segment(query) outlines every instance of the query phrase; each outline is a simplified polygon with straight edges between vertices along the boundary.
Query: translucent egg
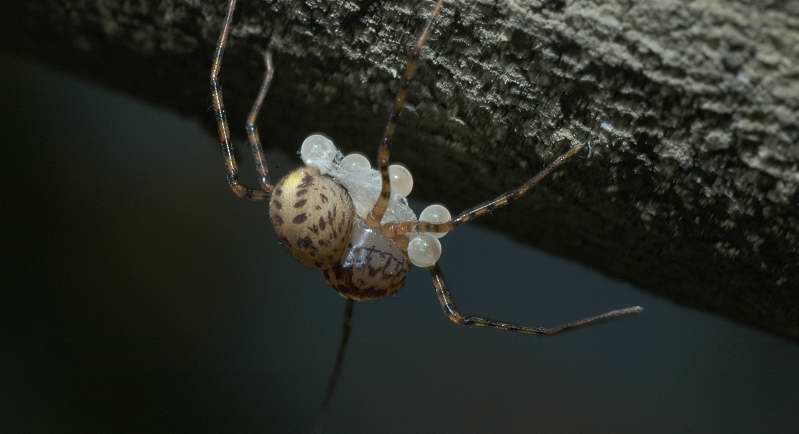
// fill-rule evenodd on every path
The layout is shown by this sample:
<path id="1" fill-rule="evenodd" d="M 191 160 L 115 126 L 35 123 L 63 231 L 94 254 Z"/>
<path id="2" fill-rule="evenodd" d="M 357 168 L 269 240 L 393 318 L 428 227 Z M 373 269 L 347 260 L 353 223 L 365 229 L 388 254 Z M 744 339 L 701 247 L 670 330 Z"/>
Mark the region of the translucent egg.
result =
<path id="1" fill-rule="evenodd" d="M 326 173 L 332 165 L 333 159 L 335 158 L 337 150 L 333 142 L 326 136 L 319 134 L 314 134 L 307 137 L 303 142 L 301 146 L 300 153 L 301 158 L 304 164 L 318 167 L 322 173 Z"/>
<path id="2" fill-rule="evenodd" d="M 451 221 L 452 219 L 451 215 L 447 208 L 439 204 L 433 204 L 424 209 L 419 216 L 419 222 L 437 223 L 446 223 Z M 446 232 L 436 233 L 431 233 L 431 235 L 437 238 L 441 238 L 446 235 Z"/>
<path id="3" fill-rule="evenodd" d="M 442 253 L 442 248 L 438 239 L 428 234 L 424 233 L 416 236 L 409 241 L 408 248 L 408 256 L 410 260 L 416 267 L 427 268 L 436 264 Z"/>
<path id="4" fill-rule="evenodd" d="M 406 197 L 411 193 L 413 186 L 413 179 L 409 170 L 402 165 L 394 164 L 389 166 L 389 174 L 392 192 L 396 192 L 402 196 Z"/>
<path id="5" fill-rule="evenodd" d="M 349 172 L 363 172 L 368 171 L 371 167 L 370 161 L 367 157 L 362 154 L 358 153 L 351 153 L 344 157 L 339 163 L 342 170 Z"/>

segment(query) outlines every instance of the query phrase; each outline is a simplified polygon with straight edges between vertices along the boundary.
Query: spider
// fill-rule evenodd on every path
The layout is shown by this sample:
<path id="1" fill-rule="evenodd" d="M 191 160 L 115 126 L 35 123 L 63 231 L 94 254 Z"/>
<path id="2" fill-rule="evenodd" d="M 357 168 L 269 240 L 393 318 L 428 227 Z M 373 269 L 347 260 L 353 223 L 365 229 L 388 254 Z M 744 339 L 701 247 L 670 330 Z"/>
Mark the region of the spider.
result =
<path id="1" fill-rule="evenodd" d="M 261 107 L 274 76 L 272 56 L 269 50 L 264 53 L 265 73 L 260 89 L 246 121 L 246 131 L 258 178 L 258 187 L 245 187 L 238 178 L 238 165 L 227 122 L 219 79 L 224 51 L 230 35 L 236 0 L 228 0 L 227 14 L 215 50 L 211 71 L 211 94 L 229 186 L 237 197 L 258 201 L 268 201 L 272 225 L 282 244 L 304 265 L 320 269 L 325 279 L 346 301 L 341 342 L 322 408 L 326 408 L 334 392 L 350 333 L 354 301 L 379 299 L 395 294 L 403 285 L 412 264 L 429 270 L 440 306 L 448 319 L 459 326 L 486 327 L 523 334 L 549 336 L 609 319 L 640 313 L 643 308 L 636 306 L 614 310 L 595 316 L 549 328 L 520 325 L 461 313 L 447 288 L 441 268 L 437 263 L 441 253 L 439 238 L 461 225 L 518 200 L 550 174 L 579 153 L 586 146 L 577 143 L 527 181 L 493 199 L 466 210 L 452 218 L 448 210 L 440 205 L 432 205 L 424 210 L 417 219 L 404 200 L 413 185 L 410 172 L 402 166 L 390 165 L 389 151 L 399 116 L 405 107 L 409 84 L 414 76 L 420 54 L 443 7 L 444 0 L 437 0 L 428 21 L 409 55 L 396 97 L 377 154 L 378 171 L 371 169 L 369 160 L 358 153 L 342 157 L 330 139 L 318 134 L 310 136 L 303 142 L 300 153 L 305 164 L 287 174 L 276 185 L 271 182 L 256 123 Z"/>

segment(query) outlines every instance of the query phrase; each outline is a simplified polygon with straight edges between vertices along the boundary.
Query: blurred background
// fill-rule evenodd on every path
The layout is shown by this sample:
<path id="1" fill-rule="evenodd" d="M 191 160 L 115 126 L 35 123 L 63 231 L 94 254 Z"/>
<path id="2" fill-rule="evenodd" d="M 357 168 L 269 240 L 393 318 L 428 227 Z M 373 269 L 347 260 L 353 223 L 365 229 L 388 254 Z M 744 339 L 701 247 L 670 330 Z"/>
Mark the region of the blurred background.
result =
<path id="1" fill-rule="evenodd" d="M 197 111 L 207 110 L 205 126 L 31 63 L 4 56 L 1 71 L 3 136 L 7 147 L 4 205 L 7 257 L 2 394 L 0 433 L 304 433 L 311 429 L 338 346 L 344 302 L 315 270 L 303 268 L 276 242 L 264 205 L 239 201 L 228 191 L 215 138 L 207 132 L 213 120 L 207 95 L 197 95 Z M 552 325 L 624 306 L 644 305 L 643 315 L 547 339 L 453 326 L 442 315 L 426 271 L 414 270 L 398 297 L 355 305 L 354 329 L 339 388 L 326 424 L 326 433 L 796 433 L 799 398 L 799 348 L 796 344 L 655 297 L 471 224 L 445 237 L 442 263 L 461 310 L 531 325 Z M 300 163 L 297 157 L 266 149 L 275 179 Z M 297 125 L 299 137 L 315 131 L 314 125 Z M 231 119 L 231 128 L 240 135 L 243 119 Z M 418 213 L 427 203 L 411 203 Z"/>

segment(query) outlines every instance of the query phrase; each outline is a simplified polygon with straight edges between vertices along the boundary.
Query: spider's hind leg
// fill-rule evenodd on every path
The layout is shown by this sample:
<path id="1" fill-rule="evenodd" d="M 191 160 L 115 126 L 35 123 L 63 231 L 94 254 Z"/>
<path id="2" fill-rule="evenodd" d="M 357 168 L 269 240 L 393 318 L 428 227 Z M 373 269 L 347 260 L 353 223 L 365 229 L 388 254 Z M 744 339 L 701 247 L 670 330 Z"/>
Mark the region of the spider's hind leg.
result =
<path id="1" fill-rule="evenodd" d="M 353 300 L 347 299 L 345 306 L 345 310 L 343 319 L 341 340 L 335 361 L 334 367 L 330 375 L 327 389 L 317 417 L 313 432 L 315 434 L 321 434 L 324 420 L 335 392 L 336 388 L 342 369 L 352 327 L 352 320 L 354 305 Z"/>
<path id="2" fill-rule="evenodd" d="M 621 317 L 640 313 L 643 309 L 640 305 L 611 311 L 595 316 L 549 328 L 524 326 L 490 319 L 477 316 L 466 316 L 460 313 L 447 287 L 440 267 L 436 265 L 430 268 L 433 278 L 434 287 L 442 309 L 447 317 L 455 324 L 471 327 L 488 327 L 500 330 L 532 335 L 552 336 L 559 333 Z"/>

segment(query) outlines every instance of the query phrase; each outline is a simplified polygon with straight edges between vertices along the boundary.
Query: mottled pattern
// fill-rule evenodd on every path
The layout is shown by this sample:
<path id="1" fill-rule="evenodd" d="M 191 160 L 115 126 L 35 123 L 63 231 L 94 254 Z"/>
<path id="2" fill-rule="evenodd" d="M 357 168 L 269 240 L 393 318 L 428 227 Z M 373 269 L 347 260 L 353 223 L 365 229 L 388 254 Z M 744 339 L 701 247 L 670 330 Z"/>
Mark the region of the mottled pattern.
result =
<path id="1" fill-rule="evenodd" d="M 356 218 L 353 225 L 352 234 L 352 240 L 344 257 L 338 266 L 324 271 L 325 277 L 330 285 L 346 298 L 356 300 L 364 300 L 382 298 L 393 294 L 403 286 L 410 264 L 405 254 L 394 242 L 384 237 L 380 231 L 370 228 L 361 218 Z"/>
<path id="2" fill-rule="evenodd" d="M 280 240 L 300 262 L 308 266 L 326 269 L 338 264 L 349 242 L 355 210 L 351 200 L 345 189 L 330 178 L 320 174 L 317 169 L 305 166 L 297 169 L 285 176 L 275 187 L 270 202 L 270 215 L 274 229 Z"/>

